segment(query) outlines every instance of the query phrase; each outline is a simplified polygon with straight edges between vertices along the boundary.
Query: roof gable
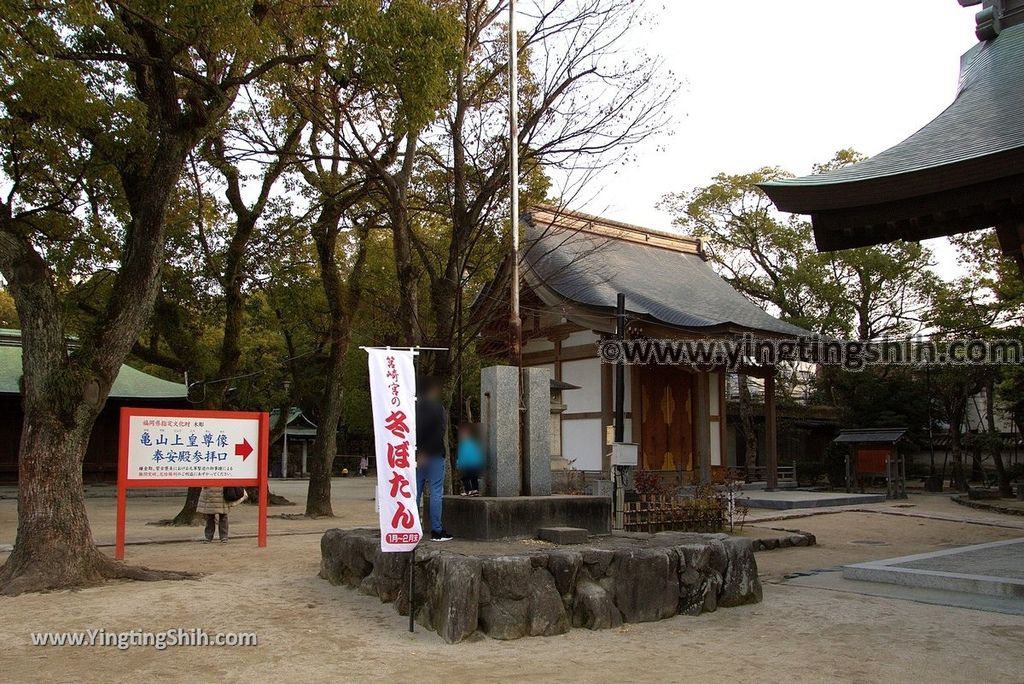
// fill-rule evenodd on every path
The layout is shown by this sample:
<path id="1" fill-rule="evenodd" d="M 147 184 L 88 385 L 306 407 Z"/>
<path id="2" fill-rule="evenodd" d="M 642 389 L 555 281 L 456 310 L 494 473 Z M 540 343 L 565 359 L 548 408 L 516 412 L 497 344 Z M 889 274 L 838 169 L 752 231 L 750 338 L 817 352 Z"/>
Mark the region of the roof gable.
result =
<path id="1" fill-rule="evenodd" d="M 618 293 L 625 294 L 627 310 L 633 315 L 673 328 L 705 333 L 750 332 L 772 336 L 795 337 L 809 332 L 773 317 L 734 289 L 705 262 L 697 240 L 614 223 L 607 230 L 601 218 L 561 211 L 557 220 L 551 220 L 550 209 L 529 211 L 524 218 L 525 238 L 523 256 L 525 281 L 549 307 L 568 302 L 606 316 L 613 314 Z M 651 234 L 677 239 L 679 243 L 669 247 L 649 242 L 637 235 Z"/>

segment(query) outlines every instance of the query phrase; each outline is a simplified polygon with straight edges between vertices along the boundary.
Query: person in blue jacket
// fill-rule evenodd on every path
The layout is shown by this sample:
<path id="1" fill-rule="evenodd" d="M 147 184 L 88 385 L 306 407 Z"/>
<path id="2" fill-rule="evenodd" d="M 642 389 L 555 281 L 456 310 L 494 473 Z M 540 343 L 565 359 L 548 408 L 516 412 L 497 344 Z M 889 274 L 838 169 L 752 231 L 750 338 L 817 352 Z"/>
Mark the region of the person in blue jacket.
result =
<path id="1" fill-rule="evenodd" d="M 459 425 L 456 465 L 462 478 L 463 490 L 463 495 L 472 496 L 479 496 L 479 478 L 485 464 L 484 454 L 473 425 L 469 423 L 463 423 Z"/>

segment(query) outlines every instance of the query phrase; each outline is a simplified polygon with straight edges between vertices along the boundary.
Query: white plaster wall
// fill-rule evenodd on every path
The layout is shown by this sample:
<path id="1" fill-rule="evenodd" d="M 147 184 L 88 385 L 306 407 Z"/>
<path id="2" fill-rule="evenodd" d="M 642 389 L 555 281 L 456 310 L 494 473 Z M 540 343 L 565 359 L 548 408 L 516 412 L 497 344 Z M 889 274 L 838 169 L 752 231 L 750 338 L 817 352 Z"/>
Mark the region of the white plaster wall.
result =
<path id="1" fill-rule="evenodd" d="M 722 456 L 722 449 L 720 427 L 719 423 L 713 422 L 711 425 L 710 435 L 711 459 L 711 465 L 715 466 L 719 466 L 723 465 Z"/>
<path id="2" fill-rule="evenodd" d="M 588 330 L 583 331 L 578 331 L 570 334 L 567 338 L 562 341 L 562 348 L 590 344 L 595 345 L 595 355 L 596 353 L 596 345 L 599 337 L 595 332 Z"/>
<path id="3" fill-rule="evenodd" d="M 601 470 L 603 442 L 600 419 L 562 420 L 562 457 L 571 463 L 571 467 L 580 470 Z"/>
<path id="4" fill-rule="evenodd" d="M 566 413 L 601 412 L 601 374 L 600 361 L 596 358 L 590 359 L 562 362 L 562 381 L 575 385 L 581 389 L 563 391 L 563 402 L 567 405 Z"/>

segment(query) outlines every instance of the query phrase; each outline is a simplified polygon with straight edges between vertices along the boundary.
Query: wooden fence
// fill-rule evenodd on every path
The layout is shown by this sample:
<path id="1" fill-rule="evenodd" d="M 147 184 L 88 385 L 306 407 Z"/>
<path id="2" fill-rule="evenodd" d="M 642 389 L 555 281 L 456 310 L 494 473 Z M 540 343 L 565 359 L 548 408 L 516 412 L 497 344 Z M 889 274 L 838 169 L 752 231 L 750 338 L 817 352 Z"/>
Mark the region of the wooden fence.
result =
<path id="1" fill-rule="evenodd" d="M 723 496 L 700 496 L 696 498 L 686 498 L 669 495 L 639 495 L 637 500 L 625 502 L 623 524 L 625 531 L 642 532 L 675 531 L 704 532 L 717 532 L 722 530 L 726 521 L 727 504 Z"/>

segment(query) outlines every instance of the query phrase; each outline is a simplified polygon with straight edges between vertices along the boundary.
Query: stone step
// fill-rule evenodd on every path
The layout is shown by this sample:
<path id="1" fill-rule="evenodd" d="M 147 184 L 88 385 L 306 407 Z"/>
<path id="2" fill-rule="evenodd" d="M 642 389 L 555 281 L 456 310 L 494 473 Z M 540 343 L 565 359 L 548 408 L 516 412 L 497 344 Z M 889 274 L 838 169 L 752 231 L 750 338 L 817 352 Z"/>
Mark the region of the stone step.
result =
<path id="1" fill-rule="evenodd" d="M 588 530 L 582 528 L 568 527 L 563 526 L 559 527 L 543 527 L 538 529 L 537 533 L 537 537 L 542 540 L 561 545 L 586 543 L 588 539 Z"/>

